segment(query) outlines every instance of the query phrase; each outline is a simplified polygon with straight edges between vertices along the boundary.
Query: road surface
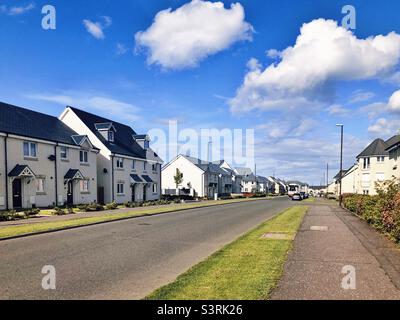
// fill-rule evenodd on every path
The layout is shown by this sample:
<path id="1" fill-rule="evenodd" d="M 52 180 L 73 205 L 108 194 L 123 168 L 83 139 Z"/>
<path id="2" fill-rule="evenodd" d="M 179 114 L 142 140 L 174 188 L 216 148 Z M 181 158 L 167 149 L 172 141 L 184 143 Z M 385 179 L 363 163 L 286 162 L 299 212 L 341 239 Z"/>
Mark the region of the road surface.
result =
<path id="1" fill-rule="evenodd" d="M 285 209 L 293 205 L 287 197 L 266 200 L 187 210 L 148 217 L 143 217 L 45 234 L 10 240 L 0 241 L 0 299 L 137 299 L 142 298 L 157 288 L 173 280 L 181 273 L 255 226 Z M 42 268 L 47 265 L 54 266 L 56 271 L 56 290 L 43 290 L 42 285 Z"/>

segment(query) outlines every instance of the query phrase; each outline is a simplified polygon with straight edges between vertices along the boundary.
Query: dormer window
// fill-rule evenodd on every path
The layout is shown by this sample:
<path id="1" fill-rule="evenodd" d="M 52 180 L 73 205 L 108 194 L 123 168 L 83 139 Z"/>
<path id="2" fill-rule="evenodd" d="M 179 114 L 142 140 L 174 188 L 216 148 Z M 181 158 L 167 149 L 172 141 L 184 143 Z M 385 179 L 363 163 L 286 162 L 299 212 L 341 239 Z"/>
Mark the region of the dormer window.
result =
<path id="1" fill-rule="evenodd" d="M 96 130 L 103 136 L 103 138 L 110 142 L 114 142 L 115 140 L 115 134 L 116 130 L 113 124 L 111 123 L 96 123 L 95 126 Z"/>
<path id="2" fill-rule="evenodd" d="M 110 130 L 109 132 L 108 130 L 108 141 L 113 142 L 114 142 L 114 132 Z"/>
<path id="3" fill-rule="evenodd" d="M 150 137 L 147 135 L 133 135 L 134 140 L 144 149 L 146 150 L 150 148 L 149 144 L 150 142 Z"/>

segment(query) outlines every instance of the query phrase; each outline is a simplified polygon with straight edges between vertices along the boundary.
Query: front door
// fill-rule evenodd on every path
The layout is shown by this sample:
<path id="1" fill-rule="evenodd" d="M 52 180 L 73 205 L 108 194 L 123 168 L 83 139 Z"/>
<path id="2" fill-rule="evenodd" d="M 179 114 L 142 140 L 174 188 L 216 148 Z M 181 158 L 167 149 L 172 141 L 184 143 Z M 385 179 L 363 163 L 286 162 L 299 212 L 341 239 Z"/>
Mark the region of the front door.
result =
<path id="1" fill-rule="evenodd" d="M 146 201 L 147 199 L 147 186 L 148 185 L 144 184 L 143 189 L 143 201 Z"/>
<path id="2" fill-rule="evenodd" d="M 67 184 L 67 204 L 68 206 L 72 206 L 73 204 L 73 181 L 71 180 L 69 180 Z"/>
<path id="3" fill-rule="evenodd" d="M 22 206 L 22 186 L 21 179 L 14 179 L 12 184 L 13 198 L 13 208 L 21 208 Z"/>
<path id="4" fill-rule="evenodd" d="M 135 184 L 132 184 L 131 187 L 131 193 L 132 193 L 131 197 L 131 201 L 134 202 L 135 202 Z"/>
<path id="5" fill-rule="evenodd" d="M 98 203 L 100 204 L 104 204 L 104 187 L 98 187 Z"/>

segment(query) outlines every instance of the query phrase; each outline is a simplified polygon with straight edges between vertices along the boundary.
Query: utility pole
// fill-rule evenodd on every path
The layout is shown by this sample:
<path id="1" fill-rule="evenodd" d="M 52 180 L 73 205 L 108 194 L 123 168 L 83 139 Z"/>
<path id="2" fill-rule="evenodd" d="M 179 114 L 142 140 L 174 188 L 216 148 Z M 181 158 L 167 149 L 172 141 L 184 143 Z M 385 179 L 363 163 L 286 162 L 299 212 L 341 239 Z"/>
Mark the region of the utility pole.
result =
<path id="1" fill-rule="evenodd" d="M 341 142 L 340 159 L 340 166 L 339 177 L 340 181 L 339 192 L 339 203 L 341 207 L 342 205 L 342 180 L 343 162 L 343 126 L 344 128 L 343 124 L 337 124 L 336 126 L 340 127 L 341 129 Z"/>
<path id="2" fill-rule="evenodd" d="M 211 162 L 211 153 L 212 145 L 212 141 L 211 136 L 208 143 L 208 150 L 207 161 L 210 162 Z"/>
<path id="3" fill-rule="evenodd" d="M 326 193 L 328 193 L 329 181 L 329 163 L 327 163 L 326 172 L 326 187 L 327 185 Z"/>

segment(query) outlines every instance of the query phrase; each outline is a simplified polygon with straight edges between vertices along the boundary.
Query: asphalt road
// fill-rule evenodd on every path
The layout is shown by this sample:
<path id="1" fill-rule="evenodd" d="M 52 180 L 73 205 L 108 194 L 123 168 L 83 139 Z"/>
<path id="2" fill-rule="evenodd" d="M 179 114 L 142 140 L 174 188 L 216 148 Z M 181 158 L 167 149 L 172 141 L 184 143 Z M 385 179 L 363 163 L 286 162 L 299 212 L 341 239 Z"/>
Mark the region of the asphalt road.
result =
<path id="1" fill-rule="evenodd" d="M 161 286 L 173 280 L 180 274 L 218 249 L 235 239 L 240 235 L 283 210 L 293 205 L 286 197 L 265 201 L 258 201 L 195 209 L 149 217 L 144 217 L 46 234 L 0 242 L 0 299 L 139 299 Z M 43 290 L 42 285 L 42 268 L 46 265 L 54 266 L 56 271 L 56 290 Z"/>

